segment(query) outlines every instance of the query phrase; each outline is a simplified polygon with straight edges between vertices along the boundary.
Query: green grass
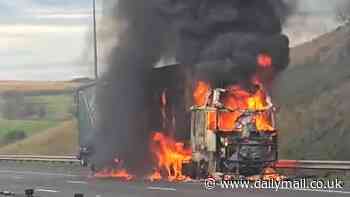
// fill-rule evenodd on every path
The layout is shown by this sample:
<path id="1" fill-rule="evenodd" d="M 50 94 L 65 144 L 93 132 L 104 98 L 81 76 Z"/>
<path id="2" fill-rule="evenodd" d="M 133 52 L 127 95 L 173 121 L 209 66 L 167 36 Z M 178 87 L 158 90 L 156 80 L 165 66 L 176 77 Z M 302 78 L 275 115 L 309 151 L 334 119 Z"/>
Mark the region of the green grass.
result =
<path id="1" fill-rule="evenodd" d="M 6 120 L 0 119 L 0 138 L 4 135 L 9 132 L 18 131 L 23 131 L 29 136 L 37 132 L 43 131 L 49 128 L 56 126 L 58 123 L 57 121 L 53 121 L 33 120 Z"/>
<path id="2" fill-rule="evenodd" d="M 74 115 L 74 100 L 73 96 L 68 94 L 62 95 L 47 95 L 29 96 L 17 95 L 5 98 L 8 103 L 5 103 L 4 106 L 11 106 L 10 110 L 12 114 L 11 117 L 6 116 L 0 117 L 0 145 L 8 144 L 21 139 L 24 137 L 29 137 L 36 133 L 48 130 L 50 128 L 55 127 L 61 123 L 68 120 L 72 120 Z M 17 138 L 18 134 L 20 136 L 17 140 L 12 137 Z M 27 114 L 29 115 L 22 115 Z"/>
<path id="3" fill-rule="evenodd" d="M 72 118 L 73 104 L 74 100 L 72 95 L 55 95 L 51 96 L 29 96 L 24 99 L 29 102 L 42 103 L 46 104 L 47 112 L 45 119 L 52 120 L 67 120 Z"/>
<path id="4" fill-rule="evenodd" d="M 9 84 L 15 87 L 14 92 L 10 94 L 5 94 L 1 96 L 0 117 L 0 146 L 8 145 L 25 140 L 34 136 L 40 135 L 43 133 L 48 132 L 65 122 L 73 120 L 75 111 L 74 104 L 74 97 L 72 93 L 58 94 L 42 94 L 41 89 L 36 90 L 33 85 L 26 82 L 22 84 L 14 83 Z M 57 84 L 49 84 L 43 83 L 41 88 L 45 87 L 49 91 L 56 91 Z M 22 86 L 25 88 L 26 94 L 22 94 L 20 91 L 16 92 L 17 88 Z"/>
<path id="5" fill-rule="evenodd" d="M 31 136 L 25 139 L 8 145 L 0 148 L 0 154 L 26 154 L 49 155 L 72 155 L 76 154 L 79 146 L 78 143 L 78 132 L 77 125 L 76 121 L 66 121 L 62 122 L 56 126 L 48 129 L 44 131 Z"/>

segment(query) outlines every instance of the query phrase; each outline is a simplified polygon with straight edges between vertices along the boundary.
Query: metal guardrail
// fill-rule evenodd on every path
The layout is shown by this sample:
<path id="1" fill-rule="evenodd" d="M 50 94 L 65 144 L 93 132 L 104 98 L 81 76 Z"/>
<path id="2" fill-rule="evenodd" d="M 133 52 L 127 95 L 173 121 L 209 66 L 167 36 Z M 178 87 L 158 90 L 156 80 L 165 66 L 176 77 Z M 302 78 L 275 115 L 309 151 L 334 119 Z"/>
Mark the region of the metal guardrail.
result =
<path id="1" fill-rule="evenodd" d="M 320 170 L 342 170 L 349 171 L 350 169 L 350 161 L 328 161 L 322 160 L 324 161 L 318 160 L 279 160 L 275 165 L 276 168 L 293 169 L 301 169 Z"/>
<path id="2" fill-rule="evenodd" d="M 76 156 L 54 156 L 36 155 L 0 155 L 0 161 L 10 161 L 29 162 L 52 162 L 71 163 L 78 163 L 81 161 L 79 160 L 78 160 Z"/>
<path id="3" fill-rule="evenodd" d="M 275 168 L 286 169 L 303 169 L 324 170 L 341 170 L 350 171 L 350 161 L 330 161 L 310 160 L 279 160 L 274 166 Z M 78 163 L 81 161 L 75 156 L 56 156 L 36 155 L 0 155 L 0 161 L 8 161 L 31 162 L 52 162 L 73 163 Z"/>

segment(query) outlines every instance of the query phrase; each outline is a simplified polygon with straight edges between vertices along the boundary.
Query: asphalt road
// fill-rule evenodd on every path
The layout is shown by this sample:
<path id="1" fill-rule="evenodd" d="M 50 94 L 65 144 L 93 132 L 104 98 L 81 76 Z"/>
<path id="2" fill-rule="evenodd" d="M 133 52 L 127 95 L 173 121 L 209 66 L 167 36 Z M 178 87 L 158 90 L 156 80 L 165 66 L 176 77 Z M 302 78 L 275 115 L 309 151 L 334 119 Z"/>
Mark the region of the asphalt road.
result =
<path id="1" fill-rule="evenodd" d="M 227 197 L 256 197 L 299 196 L 299 197 L 308 196 L 320 197 L 325 196 L 345 196 L 350 195 L 350 189 L 345 189 L 340 191 L 330 190 L 332 191 L 319 190 L 315 191 L 285 190 L 277 191 L 261 189 L 216 189 L 209 191 L 204 188 L 203 184 L 197 182 L 181 183 L 153 183 L 142 181 L 125 182 L 109 179 L 97 179 L 89 177 L 89 172 L 73 166 L 37 164 L 37 163 L 28 164 L 8 163 L 0 162 L 0 191 L 7 190 L 16 193 L 16 196 L 23 196 L 24 189 L 31 188 L 36 189 L 35 196 L 48 197 L 70 197 L 77 193 L 83 193 L 85 197 L 176 197 L 184 196 L 193 197 Z"/>

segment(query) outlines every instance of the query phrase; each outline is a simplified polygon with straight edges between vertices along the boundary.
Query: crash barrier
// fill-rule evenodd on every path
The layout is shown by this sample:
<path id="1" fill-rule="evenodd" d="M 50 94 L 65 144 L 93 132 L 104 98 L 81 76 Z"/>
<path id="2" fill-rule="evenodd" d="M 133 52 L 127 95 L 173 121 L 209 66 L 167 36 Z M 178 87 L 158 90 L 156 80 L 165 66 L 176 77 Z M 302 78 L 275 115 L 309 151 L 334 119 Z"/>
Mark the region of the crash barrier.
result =
<path id="1" fill-rule="evenodd" d="M 9 161 L 28 162 L 51 162 L 70 163 L 80 163 L 80 160 L 75 156 L 54 156 L 36 155 L 0 155 L 0 161 Z"/>
<path id="2" fill-rule="evenodd" d="M 304 169 L 327 170 L 341 170 L 350 171 L 350 161 L 330 161 L 322 160 L 324 161 L 316 160 L 279 160 L 274 166 L 275 168 L 286 169 Z M 73 163 L 80 163 L 80 160 L 75 156 L 56 156 L 36 155 L 0 155 L 0 161 L 19 161 L 26 162 L 24 161 L 31 162 L 52 162 Z"/>
<path id="3" fill-rule="evenodd" d="M 301 169 L 320 170 L 338 170 L 349 171 L 350 169 L 350 161 L 336 161 L 316 160 L 280 160 L 275 164 L 275 168 L 288 169 Z"/>

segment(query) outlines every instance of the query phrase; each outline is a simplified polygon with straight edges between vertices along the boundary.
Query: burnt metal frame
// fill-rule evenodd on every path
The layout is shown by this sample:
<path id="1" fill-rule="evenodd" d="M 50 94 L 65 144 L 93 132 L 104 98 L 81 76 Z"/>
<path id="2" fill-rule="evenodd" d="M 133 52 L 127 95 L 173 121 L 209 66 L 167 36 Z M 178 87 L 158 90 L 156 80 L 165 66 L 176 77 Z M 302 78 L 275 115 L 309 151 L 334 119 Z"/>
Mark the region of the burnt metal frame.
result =
<path id="1" fill-rule="evenodd" d="M 263 162 L 261 163 L 268 162 L 276 162 L 278 159 L 278 147 L 277 130 L 276 130 L 272 133 L 277 135 L 276 136 L 275 135 L 276 141 L 274 144 L 273 140 L 274 141 L 272 138 L 272 142 L 268 143 L 260 144 L 250 144 L 238 142 L 238 151 L 239 151 L 242 145 L 249 146 L 272 146 L 272 148 L 275 148 L 275 157 L 273 157 L 277 159 L 271 160 L 266 160 L 256 161 L 259 162 Z M 220 136 L 226 135 L 230 135 L 231 134 L 226 134 L 226 132 L 224 132 L 220 131 L 219 124 L 219 115 L 216 115 L 216 133 Z M 220 109 L 216 111 L 218 112 L 227 112 L 232 111 L 225 108 L 224 109 Z M 239 154 L 238 157 L 238 162 L 240 162 L 239 159 Z M 231 131 L 234 132 L 238 132 L 236 131 Z"/>
<path id="2" fill-rule="evenodd" d="M 237 151 L 240 152 L 240 150 L 242 147 L 243 146 L 256 146 L 267 147 L 271 147 L 273 152 L 274 152 L 274 155 L 272 160 L 268 160 L 242 161 L 239 154 L 237 154 L 237 160 L 232 162 L 237 164 L 236 172 L 235 173 L 236 175 L 240 175 L 240 165 L 245 164 L 247 165 L 252 164 L 259 164 L 264 165 L 264 164 L 272 166 L 272 165 L 278 161 L 278 149 L 277 134 L 272 141 L 267 142 L 259 144 L 251 144 L 237 141 Z M 228 134 L 223 132 L 217 131 L 217 137 L 226 136 L 232 135 L 232 133 Z M 277 131 L 274 132 L 277 133 Z"/>
<path id="3" fill-rule="evenodd" d="M 276 130 L 271 133 L 272 140 L 266 140 L 267 142 L 259 144 L 248 144 L 243 142 L 239 142 L 237 143 L 239 152 L 242 145 L 247 146 L 271 146 L 272 150 L 274 153 L 274 159 L 270 160 L 249 161 L 241 161 L 238 153 L 237 161 L 236 161 L 238 165 L 237 168 L 236 175 L 240 175 L 239 170 L 241 164 L 259 164 L 264 165 L 264 164 L 272 166 L 278 161 L 278 135 L 277 130 Z M 218 109 L 214 107 L 206 107 L 202 108 L 198 107 L 192 107 L 191 110 L 194 111 L 201 111 L 206 113 L 211 112 L 232 112 L 235 110 L 232 110 L 225 108 Z M 216 119 L 216 125 L 215 132 L 217 136 L 218 137 L 228 135 L 234 135 L 232 134 L 240 131 L 235 131 L 229 132 L 225 131 L 225 132 L 220 130 L 219 125 L 219 117 L 217 114 Z M 196 121 L 192 119 L 191 124 L 192 124 Z M 218 147 L 215 148 L 218 149 Z M 218 161 L 217 158 L 216 161 Z"/>

